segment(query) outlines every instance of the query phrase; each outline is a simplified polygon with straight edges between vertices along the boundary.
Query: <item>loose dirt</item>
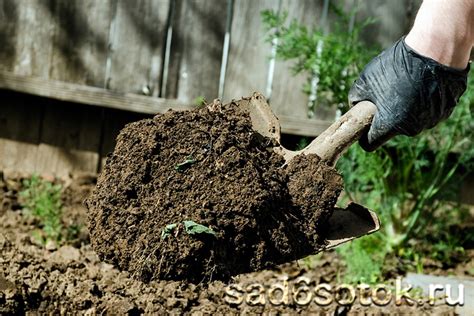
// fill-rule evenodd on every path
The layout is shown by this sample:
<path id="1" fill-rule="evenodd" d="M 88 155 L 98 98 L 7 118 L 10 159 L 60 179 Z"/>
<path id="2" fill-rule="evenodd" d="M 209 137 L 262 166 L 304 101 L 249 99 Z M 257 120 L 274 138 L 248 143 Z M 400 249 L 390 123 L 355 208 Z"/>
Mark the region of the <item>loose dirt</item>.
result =
<path id="1" fill-rule="evenodd" d="M 191 281 L 196 283 L 218 279 L 225 280 L 234 275 L 268 268 L 317 252 L 324 243 L 324 223 L 331 214 L 342 187 L 342 180 L 336 170 L 321 163 L 316 155 L 301 157 L 284 166 L 284 159 L 273 151 L 277 143 L 253 130 L 249 114 L 238 106 L 238 101 L 223 106 L 219 102 L 203 108 L 181 112 L 173 111 L 127 125 L 118 136 L 116 148 L 108 158 L 93 194 L 87 200 L 90 235 L 93 247 L 101 259 L 133 274 L 137 278 L 146 281 L 162 279 Z"/>
<path id="2" fill-rule="evenodd" d="M 425 315 L 435 314 L 451 315 L 454 311 L 446 306 L 430 306 L 426 304 L 421 307 L 404 305 L 396 306 L 393 301 L 387 306 L 361 306 L 358 299 L 351 305 L 341 306 L 334 300 L 327 306 L 318 305 L 313 301 L 306 304 L 297 304 L 291 293 L 289 301 L 276 306 L 270 302 L 268 292 L 274 285 L 287 283 L 290 290 L 298 289 L 297 282 L 303 278 L 307 280 L 310 289 L 314 291 L 319 284 L 326 283 L 334 291 L 341 282 L 340 277 L 344 270 L 344 264 L 334 252 L 325 252 L 317 258 L 295 261 L 272 269 L 238 276 L 228 283 L 218 281 L 196 284 L 179 281 L 153 281 L 145 283 L 133 278 L 131 272 L 121 271 L 101 261 L 90 246 L 86 227 L 80 224 L 86 222 L 86 210 L 80 203 L 92 190 L 95 181 L 93 177 L 81 175 L 62 183 L 64 187 L 63 200 L 64 208 L 63 224 L 79 226 L 81 232 L 77 238 L 55 249 L 48 250 L 34 241 L 33 232 L 39 225 L 23 212 L 18 201 L 18 192 L 21 188 L 21 177 L 3 177 L 0 171 L 0 258 L 0 314 L 10 315 L 35 314 L 111 315 L 122 314 L 137 315 L 141 314 L 152 315 L 171 314 L 175 315 L 218 314 L 234 315 L 241 314 L 315 314 L 324 315 L 369 314 L 373 315 L 402 314 Z M 230 289 L 242 288 L 242 300 L 235 304 L 235 297 L 229 295 Z M 257 286 L 264 287 L 264 296 L 255 296 Z M 303 296 L 298 302 L 305 301 Z"/>

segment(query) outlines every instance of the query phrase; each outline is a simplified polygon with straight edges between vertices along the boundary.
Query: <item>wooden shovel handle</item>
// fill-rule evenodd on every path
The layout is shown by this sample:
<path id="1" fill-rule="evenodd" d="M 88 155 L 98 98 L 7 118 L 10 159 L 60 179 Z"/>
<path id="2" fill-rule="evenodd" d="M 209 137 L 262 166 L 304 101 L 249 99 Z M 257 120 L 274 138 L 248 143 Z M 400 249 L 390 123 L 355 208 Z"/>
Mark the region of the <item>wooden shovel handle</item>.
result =
<path id="1" fill-rule="evenodd" d="M 372 103 L 368 101 L 363 101 L 358 103 L 354 106 L 320 135 L 301 152 L 305 154 L 316 154 L 329 165 L 334 166 L 341 154 L 345 152 L 354 142 L 358 140 L 365 131 L 369 128 L 376 110 L 376 106 Z"/>

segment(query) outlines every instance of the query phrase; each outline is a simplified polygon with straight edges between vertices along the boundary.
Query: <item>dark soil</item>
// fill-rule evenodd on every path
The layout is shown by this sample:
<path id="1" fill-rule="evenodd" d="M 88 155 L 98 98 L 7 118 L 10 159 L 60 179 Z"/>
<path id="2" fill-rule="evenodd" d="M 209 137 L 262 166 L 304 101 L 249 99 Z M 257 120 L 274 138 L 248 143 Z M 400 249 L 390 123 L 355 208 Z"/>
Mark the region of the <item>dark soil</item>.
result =
<path id="1" fill-rule="evenodd" d="M 314 302 L 303 306 L 297 305 L 293 299 L 281 305 L 271 305 L 267 296 L 264 302 L 253 305 L 248 288 L 259 284 L 267 290 L 286 279 L 291 289 L 301 277 L 309 280 L 311 289 L 324 282 L 335 288 L 340 283 L 339 276 L 343 273 L 344 265 L 334 252 L 325 252 L 317 258 L 295 261 L 273 269 L 238 276 L 229 284 L 218 281 L 196 284 L 179 281 L 152 281 L 147 284 L 133 278 L 131 273 L 119 270 L 101 261 L 88 243 L 87 230 L 82 227 L 78 239 L 49 250 L 35 242 L 32 232 L 39 228 L 31 218 L 23 213 L 17 197 L 21 186 L 20 178 L 3 177 L 0 171 L 0 257 L 0 315 L 44 314 L 105 315 L 137 314 L 158 315 L 168 314 L 179 315 L 214 314 L 218 315 L 257 314 L 278 314 L 359 315 L 364 314 L 377 315 L 400 314 L 423 315 L 437 314 L 454 315 L 453 309 L 443 305 L 432 307 L 426 304 L 421 307 L 391 304 L 387 306 L 361 306 L 357 300 L 353 305 L 341 306 L 334 302 L 326 306 L 318 306 Z M 85 222 L 87 212 L 80 202 L 94 187 L 94 177 L 81 175 L 62 183 L 64 187 L 63 201 L 65 214 L 62 219 L 64 225 L 79 225 Z M 241 304 L 230 304 L 228 293 L 231 285 L 243 288 L 248 294 Z M 462 265 L 466 273 L 472 270 L 473 259 L 468 265 Z"/>
<path id="2" fill-rule="evenodd" d="M 101 259 L 133 274 L 137 278 L 146 281 L 162 279 L 198 282 L 218 279 L 225 280 L 234 275 L 264 269 L 318 252 L 324 242 L 324 223 L 331 214 L 342 187 L 342 180 L 336 170 L 320 162 L 316 155 L 303 156 L 284 166 L 284 159 L 272 150 L 278 143 L 253 130 L 249 114 L 240 108 L 237 101 L 224 106 L 218 103 L 199 109 L 179 112 L 173 111 L 127 125 L 118 136 L 116 148 L 108 158 L 93 194 L 87 200 L 90 235 L 93 247 Z M 211 229 L 215 234 L 203 232 L 195 234 L 189 234 L 182 223 L 189 220 Z M 163 231 L 169 225 L 176 226 L 162 237 Z"/>

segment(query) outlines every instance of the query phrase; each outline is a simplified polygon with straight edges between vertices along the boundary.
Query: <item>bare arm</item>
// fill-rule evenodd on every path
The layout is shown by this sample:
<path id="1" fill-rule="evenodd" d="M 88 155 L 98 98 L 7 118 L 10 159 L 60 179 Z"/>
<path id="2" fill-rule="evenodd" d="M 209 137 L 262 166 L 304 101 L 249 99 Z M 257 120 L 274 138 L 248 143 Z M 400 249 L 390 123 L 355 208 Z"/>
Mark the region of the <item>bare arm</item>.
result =
<path id="1" fill-rule="evenodd" d="M 471 49 L 474 43 L 474 0 L 424 0 L 418 12 L 413 28 L 407 36 L 405 40 L 406 44 L 422 55 L 432 58 L 442 64 L 457 68 L 463 69 L 467 66 L 470 56 Z"/>

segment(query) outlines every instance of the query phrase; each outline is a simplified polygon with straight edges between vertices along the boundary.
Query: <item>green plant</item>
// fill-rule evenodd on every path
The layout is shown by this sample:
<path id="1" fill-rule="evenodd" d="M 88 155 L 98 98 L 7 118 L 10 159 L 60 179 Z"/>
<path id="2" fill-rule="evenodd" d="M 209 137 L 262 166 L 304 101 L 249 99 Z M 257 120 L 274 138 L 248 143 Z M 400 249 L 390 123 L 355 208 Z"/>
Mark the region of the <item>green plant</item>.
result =
<path id="1" fill-rule="evenodd" d="M 185 229 L 186 233 L 190 235 L 199 234 L 205 234 L 216 235 L 216 234 L 212 229 L 208 227 L 190 220 L 183 221 Z"/>
<path id="2" fill-rule="evenodd" d="M 199 224 L 191 220 L 186 220 L 181 223 L 184 227 L 184 231 L 189 235 L 204 234 L 216 235 L 215 231 L 214 231 L 210 228 L 201 224 Z M 165 227 L 161 232 L 161 237 L 163 240 L 170 236 L 177 228 L 178 230 L 178 226 L 182 227 L 181 224 L 173 223 L 174 224 L 169 224 L 165 226 Z"/>
<path id="3" fill-rule="evenodd" d="M 386 254 L 382 252 L 371 252 L 375 249 L 377 249 L 378 237 L 374 235 L 362 239 L 358 242 L 352 242 L 339 249 L 339 253 L 346 259 L 346 270 L 343 278 L 345 282 L 352 283 L 356 283 L 360 282 L 363 283 L 374 284 L 380 281 L 380 277 L 383 267 L 383 260 Z"/>
<path id="4" fill-rule="evenodd" d="M 161 237 L 163 240 L 167 238 L 167 237 L 171 235 L 171 234 L 177 226 L 177 224 L 175 223 L 171 224 L 169 224 L 165 226 L 161 233 Z"/>
<path id="5" fill-rule="evenodd" d="M 64 239 L 69 241 L 77 239 L 80 236 L 81 228 L 84 226 L 80 224 L 69 224 L 71 225 L 67 226 L 66 231 L 64 234 Z"/>
<path id="6" fill-rule="evenodd" d="M 54 184 L 35 175 L 30 178 L 23 181 L 23 189 L 20 193 L 21 202 L 25 212 L 29 213 L 39 221 L 41 232 L 36 232 L 35 234 L 40 241 L 45 245 L 49 240 L 57 243 L 61 242 L 63 227 L 61 220 L 62 210 L 61 197 L 62 187 L 58 184 Z"/>
<path id="7" fill-rule="evenodd" d="M 297 143 L 295 150 L 302 150 L 308 146 L 311 142 L 310 138 L 306 137 L 302 136 Z"/>
<path id="8" fill-rule="evenodd" d="M 204 97 L 205 96 L 200 96 L 196 97 L 193 101 L 193 104 L 197 107 L 204 107 L 202 106 L 206 105 L 206 101 Z"/>
<path id="9" fill-rule="evenodd" d="M 333 4 L 330 9 L 339 17 L 331 23 L 332 32 L 326 34 L 322 28 L 317 26 L 310 28 L 302 25 L 296 19 L 287 24 L 286 21 L 288 16 L 286 12 L 278 14 L 271 10 L 263 11 L 261 15 L 267 35 L 266 40 L 275 43 L 277 38 L 277 58 L 295 61 L 292 69 L 295 74 L 304 73 L 309 77 L 303 89 L 305 93 L 310 94 L 310 83 L 314 75 L 319 76 L 318 92 L 323 98 L 319 104 L 336 105 L 343 109 L 347 107 L 347 96 L 350 86 L 364 66 L 375 54 L 379 50 L 375 47 L 370 47 L 360 41 L 360 33 L 368 25 L 374 23 L 372 18 L 359 23 L 355 23 L 351 29 L 350 24 L 351 16 L 354 12 L 348 14 Z M 323 45 L 322 51 L 318 52 L 317 45 Z"/>

